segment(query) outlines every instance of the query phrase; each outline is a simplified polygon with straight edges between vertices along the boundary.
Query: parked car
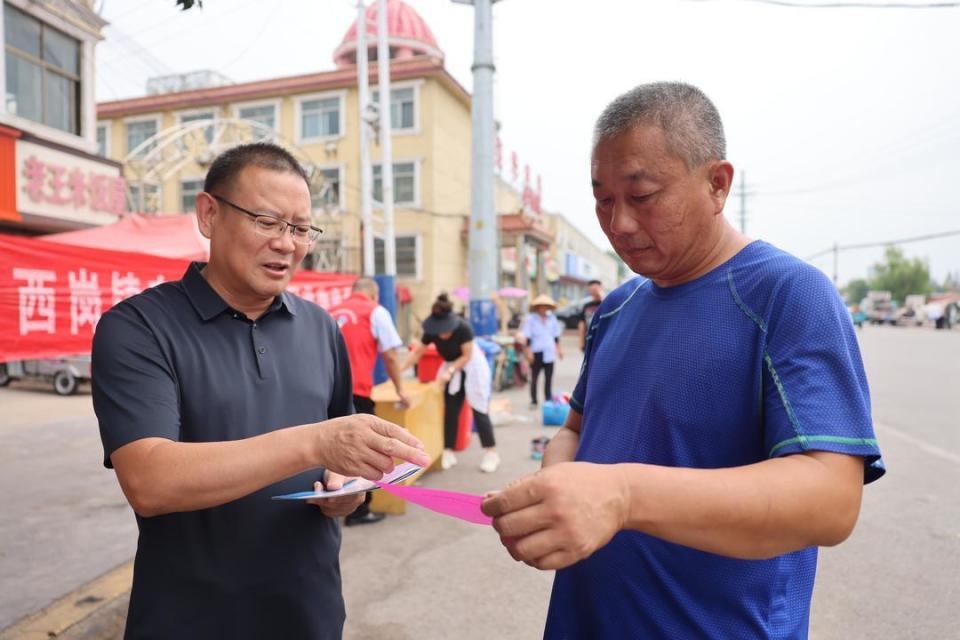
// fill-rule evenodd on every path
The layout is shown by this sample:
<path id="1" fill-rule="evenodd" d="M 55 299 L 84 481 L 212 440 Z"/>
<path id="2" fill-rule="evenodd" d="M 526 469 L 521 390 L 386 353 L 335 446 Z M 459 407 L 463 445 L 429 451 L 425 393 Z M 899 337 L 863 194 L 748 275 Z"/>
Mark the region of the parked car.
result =
<path id="1" fill-rule="evenodd" d="M 89 381 L 91 377 L 91 362 L 88 354 L 55 359 L 29 360 L 0 363 L 0 387 L 6 386 L 12 381 L 18 379 L 37 379 L 50 382 L 55 392 L 60 395 L 65 396 L 74 394 L 81 382 Z"/>
<path id="2" fill-rule="evenodd" d="M 583 309 L 584 305 L 593 298 L 590 296 L 586 296 L 575 302 L 569 304 L 555 312 L 555 316 L 563 325 L 565 329 L 576 329 L 578 325 Z"/>
<path id="3" fill-rule="evenodd" d="M 888 324 L 892 325 L 896 324 L 898 311 L 898 305 L 892 298 L 890 291 L 869 291 L 866 298 L 861 301 L 860 307 L 866 314 L 867 320 L 872 324 Z"/>

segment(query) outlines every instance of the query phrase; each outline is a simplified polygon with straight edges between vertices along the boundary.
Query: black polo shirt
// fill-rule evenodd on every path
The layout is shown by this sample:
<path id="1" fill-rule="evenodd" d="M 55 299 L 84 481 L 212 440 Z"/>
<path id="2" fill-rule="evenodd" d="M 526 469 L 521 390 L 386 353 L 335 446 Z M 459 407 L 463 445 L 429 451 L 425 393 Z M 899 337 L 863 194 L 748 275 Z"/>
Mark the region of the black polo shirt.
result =
<path id="1" fill-rule="evenodd" d="M 202 264 L 193 263 L 179 282 L 164 283 L 120 303 L 103 315 L 95 332 L 93 351 L 93 398 L 108 468 L 113 450 L 138 439 L 155 436 L 183 442 L 228 441 L 353 413 L 350 370 L 346 347 L 333 319 L 318 306 L 284 292 L 256 322 L 230 308 L 201 275 Z M 339 564 L 340 531 L 337 521 L 324 516 L 316 506 L 270 499 L 271 495 L 311 489 L 320 469 L 295 476 L 238 500 L 215 508 L 137 519 L 140 532 L 126 632 L 126 638 L 341 638 L 344 617 Z"/>

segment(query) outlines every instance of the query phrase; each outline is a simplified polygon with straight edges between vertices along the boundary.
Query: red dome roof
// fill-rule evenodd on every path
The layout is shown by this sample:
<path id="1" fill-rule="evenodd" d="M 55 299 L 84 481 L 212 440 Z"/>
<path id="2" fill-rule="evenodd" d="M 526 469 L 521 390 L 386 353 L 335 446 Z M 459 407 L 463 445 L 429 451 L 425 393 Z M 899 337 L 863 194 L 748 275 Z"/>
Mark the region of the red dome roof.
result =
<path id="1" fill-rule="evenodd" d="M 443 53 L 439 48 L 432 32 L 419 14 L 411 7 L 401 0 L 387 0 L 387 19 L 388 41 L 392 59 L 401 59 L 426 54 L 443 58 Z M 347 31 L 340 44 L 334 52 L 334 60 L 339 68 L 356 63 L 356 48 L 357 30 L 355 20 Z M 366 32 L 368 49 L 376 49 L 378 4 L 375 0 L 366 10 Z"/>

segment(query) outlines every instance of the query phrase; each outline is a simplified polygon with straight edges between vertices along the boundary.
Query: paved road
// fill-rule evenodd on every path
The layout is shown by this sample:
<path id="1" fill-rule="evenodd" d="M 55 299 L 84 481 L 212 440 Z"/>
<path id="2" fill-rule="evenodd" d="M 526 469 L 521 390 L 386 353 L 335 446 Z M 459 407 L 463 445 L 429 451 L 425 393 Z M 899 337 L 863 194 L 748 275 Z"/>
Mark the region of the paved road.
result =
<path id="1" fill-rule="evenodd" d="M 817 640 L 855 640 L 861 638 L 955 638 L 960 624 L 956 603 L 960 597 L 960 501 L 956 499 L 960 476 L 960 332 L 867 327 L 859 334 L 873 394 L 874 415 L 889 474 L 866 490 L 860 523 L 852 538 L 842 546 L 822 552 L 811 622 L 811 637 Z M 42 390 L 21 389 L 0 389 L 0 488 L 4 493 L 4 516 L 0 526 L 0 628 L 129 558 L 135 545 L 135 525 L 111 474 L 100 466 L 100 449 L 88 395 L 64 399 Z M 350 640 L 389 638 L 539 638 L 552 577 L 512 562 L 488 530 L 412 508 L 375 526 L 345 529 L 342 559 L 348 614 L 346 637 Z M 540 432 L 526 411 L 525 390 L 506 392 L 519 419 L 496 430 L 505 465 L 492 477 L 476 471 L 480 452 L 475 443 L 452 471 L 426 475 L 423 485 L 479 493 L 537 468 L 529 456 L 529 439 Z M 114 637 L 123 613 L 122 600 L 112 613 L 87 626 L 96 632 L 73 629 L 62 638 Z M 579 364 L 575 357 L 560 364 L 557 389 L 570 390 Z"/>
<path id="2" fill-rule="evenodd" d="M 859 335 L 871 389 L 876 430 L 888 469 L 887 476 L 866 488 L 858 526 L 851 538 L 840 547 L 822 551 L 812 611 L 811 638 L 833 640 L 869 638 L 923 639 L 960 637 L 960 501 L 960 333 L 897 327 L 866 327 Z"/>
<path id="3" fill-rule="evenodd" d="M 136 543 L 136 524 L 112 473 L 102 466 L 103 453 L 91 405 L 89 389 L 82 386 L 77 396 L 65 397 L 56 396 L 48 386 L 16 382 L 0 391 L 0 491 L 4 497 L 0 526 L 0 629 L 132 557 Z"/>

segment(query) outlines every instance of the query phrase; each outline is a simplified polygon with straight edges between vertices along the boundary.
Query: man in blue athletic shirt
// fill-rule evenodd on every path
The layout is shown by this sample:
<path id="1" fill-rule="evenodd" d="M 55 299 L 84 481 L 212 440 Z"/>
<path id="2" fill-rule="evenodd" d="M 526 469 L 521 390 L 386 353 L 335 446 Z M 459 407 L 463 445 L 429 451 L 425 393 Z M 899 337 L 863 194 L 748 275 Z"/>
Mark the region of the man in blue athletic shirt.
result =
<path id="1" fill-rule="evenodd" d="M 832 283 L 817 269 L 761 241 L 751 241 L 736 231 L 722 214 L 735 170 L 725 158 L 725 136 L 717 109 L 700 90 L 677 82 L 639 86 L 610 103 L 595 125 L 591 170 L 598 222 L 618 254 L 640 276 L 610 293 L 597 311 L 588 334 L 583 367 L 571 401 L 573 411 L 545 453 L 542 470 L 488 498 L 483 506 L 512 556 L 542 570 L 557 570 L 545 631 L 546 638 L 806 638 L 818 546 L 837 545 L 849 536 L 858 517 L 863 485 L 885 473 L 872 426 L 868 387 L 850 318 Z"/>

